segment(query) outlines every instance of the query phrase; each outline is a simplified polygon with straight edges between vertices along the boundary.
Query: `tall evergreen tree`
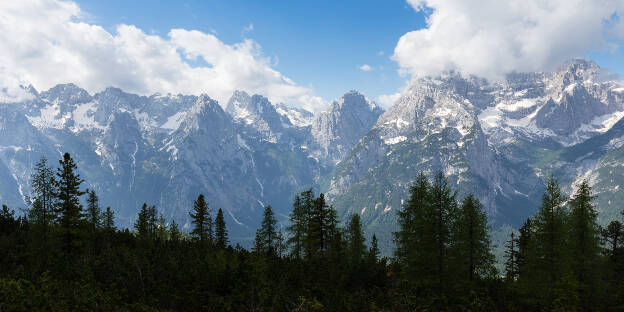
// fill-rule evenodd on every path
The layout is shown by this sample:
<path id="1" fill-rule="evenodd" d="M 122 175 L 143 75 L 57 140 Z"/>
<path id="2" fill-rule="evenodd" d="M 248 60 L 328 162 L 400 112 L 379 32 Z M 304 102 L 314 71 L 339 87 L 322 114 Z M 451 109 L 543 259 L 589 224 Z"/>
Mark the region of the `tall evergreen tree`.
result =
<path id="1" fill-rule="evenodd" d="M 76 238 L 79 232 L 82 210 L 82 206 L 80 202 L 80 197 L 86 193 L 80 190 L 80 186 L 83 182 L 77 171 L 77 166 L 69 153 L 65 153 L 62 160 L 58 161 L 60 166 L 57 173 L 58 189 L 58 197 L 57 208 L 60 224 L 63 230 L 63 248 L 66 253 L 71 253 L 76 243 Z"/>
<path id="2" fill-rule="evenodd" d="M 518 275 L 518 246 L 517 239 L 514 232 L 511 232 L 510 238 L 507 242 L 505 246 L 505 279 L 509 282 L 515 281 Z"/>
<path id="3" fill-rule="evenodd" d="M 150 208 L 145 202 L 138 213 L 138 217 L 134 224 L 134 227 L 137 232 L 139 238 L 145 241 L 151 239 L 150 213 Z"/>
<path id="4" fill-rule="evenodd" d="M 181 234 L 178 225 L 175 221 L 176 220 L 172 220 L 169 226 L 169 239 L 172 241 L 176 243 L 180 241 L 181 239 Z"/>
<path id="5" fill-rule="evenodd" d="M 43 157 L 36 163 L 34 172 L 31 177 L 32 195 L 25 200 L 32 205 L 28 213 L 30 221 L 39 227 L 41 234 L 42 255 L 45 263 L 47 266 L 48 252 L 48 239 L 51 223 L 53 223 L 57 216 L 55 209 L 57 197 L 57 184 L 53 170 L 47 165 L 47 158 Z"/>
<path id="6" fill-rule="evenodd" d="M 115 230 L 116 230 L 114 213 L 111 209 L 110 207 L 107 207 L 103 215 L 103 226 L 106 232 L 111 232 Z"/>
<path id="7" fill-rule="evenodd" d="M 308 247 L 306 253 L 311 257 L 318 255 L 324 255 L 331 244 L 337 245 L 339 242 L 337 224 L 337 216 L 335 210 L 327 204 L 323 193 L 322 193 L 313 201 L 309 219 L 308 230 L 306 237 L 306 244 Z"/>
<path id="8" fill-rule="evenodd" d="M 433 237 L 430 233 L 435 229 L 431 228 L 435 221 L 435 216 L 431 208 L 430 193 L 431 186 L 426 176 L 421 171 L 418 175 L 414 184 L 410 187 L 409 194 L 409 198 L 398 213 L 398 221 L 400 230 L 394 233 L 396 247 L 395 252 L 396 257 L 402 265 L 411 279 L 415 279 L 423 276 L 422 271 L 433 271 L 429 268 L 435 255 L 436 246 Z"/>
<path id="9" fill-rule="evenodd" d="M 380 251 L 378 246 L 378 242 L 377 238 L 375 234 L 374 233 L 371 239 L 371 245 L 369 249 L 368 255 L 370 264 L 371 263 L 377 263 L 379 259 Z"/>
<path id="10" fill-rule="evenodd" d="M 257 245 L 262 250 L 257 250 L 265 253 L 269 255 L 277 255 L 278 242 L 277 240 L 278 236 L 277 225 L 277 221 L 272 210 L 272 206 L 266 206 L 263 214 L 263 218 L 257 237 L 260 241 Z"/>
<path id="11" fill-rule="evenodd" d="M 461 206 L 457 209 L 452 231 L 452 248 L 451 252 L 460 275 L 469 281 L 473 281 L 480 277 L 491 276 L 494 271 L 494 257 L 491 251 L 491 243 L 489 237 L 487 226 L 487 217 L 481 203 L 471 193 L 462 202 Z"/>
<path id="12" fill-rule="evenodd" d="M 579 294 L 580 304 L 583 310 L 592 310 L 597 302 L 598 270 L 600 251 L 599 239 L 600 231 L 597 221 L 597 212 L 592 202 L 593 196 L 591 193 L 591 188 L 585 179 L 579 186 L 571 201 L 569 243 L 569 249 L 571 253 L 571 268 L 575 278 L 579 285 Z"/>
<path id="13" fill-rule="evenodd" d="M 535 236 L 536 268 L 538 272 L 535 276 L 540 279 L 545 278 L 546 280 L 542 282 L 538 280 L 532 282 L 537 295 L 546 295 L 544 304 L 548 307 L 551 307 L 554 297 L 555 284 L 562 278 L 565 269 L 564 256 L 566 233 L 564 226 L 567 217 L 567 213 L 564 205 L 565 201 L 563 197 L 557 180 L 551 176 L 547 182 L 545 191 L 542 198 L 542 203 L 535 219 Z M 540 289 L 539 285 L 545 285 Z"/>
<path id="14" fill-rule="evenodd" d="M 167 236 L 169 232 L 168 229 L 165 219 L 163 214 L 161 212 L 158 217 L 156 223 L 156 235 L 155 235 L 158 240 L 163 241 L 167 240 Z"/>
<path id="15" fill-rule="evenodd" d="M 190 216 L 194 225 L 191 235 L 192 235 L 201 242 L 212 244 L 212 220 L 211 215 L 203 194 L 200 194 L 194 203 L 193 211 L 189 213 Z"/>
<path id="16" fill-rule="evenodd" d="M 363 231 L 361 226 L 359 214 L 355 213 L 352 216 L 347 226 L 347 230 L 348 250 L 351 260 L 351 264 L 355 265 L 359 264 L 362 260 L 365 253 L 365 240 Z"/>
<path id="17" fill-rule="evenodd" d="M 291 255 L 298 259 L 302 258 L 304 251 L 304 246 L 305 236 L 307 229 L 308 214 L 305 208 L 300 195 L 296 195 L 293 205 L 293 209 L 290 215 L 290 225 L 287 229 L 290 235 L 287 241 L 288 244 L 291 248 Z"/>
<path id="18" fill-rule="evenodd" d="M 615 260 L 621 248 L 624 243 L 624 227 L 621 222 L 617 220 L 612 220 L 609 224 L 603 233 L 604 239 L 606 243 L 606 248 L 607 254 L 611 261 Z"/>
<path id="19" fill-rule="evenodd" d="M 436 254 L 433 258 L 433 263 L 436 267 L 435 276 L 437 280 L 438 286 L 443 286 L 446 277 L 448 254 L 451 232 L 451 227 L 454 222 L 453 218 L 456 208 L 456 193 L 449 188 L 447 179 L 440 170 L 436 176 L 431 187 L 431 191 L 430 208 L 433 213 L 434 219 L 432 225 L 435 227 L 425 235 L 431 235 L 435 244 L 435 249 Z"/>
<path id="20" fill-rule="evenodd" d="M 223 212 L 221 208 L 219 208 L 215 221 L 215 234 L 216 244 L 217 248 L 221 248 L 221 249 L 225 248 L 228 244 L 228 234 L 225 221 L 224 218 Z"/>
<path id="21" fill-rule="evenodd" d="M 92 230 L 96 230 L 102 228 L 102 212 L 99 203 L 99 199 L 94 190 L 93 189 L 89 190 L 88 188 L 86 192 L 87 196 L 87 204 L 85 216 L 86 221 L 92 226 Z"/>

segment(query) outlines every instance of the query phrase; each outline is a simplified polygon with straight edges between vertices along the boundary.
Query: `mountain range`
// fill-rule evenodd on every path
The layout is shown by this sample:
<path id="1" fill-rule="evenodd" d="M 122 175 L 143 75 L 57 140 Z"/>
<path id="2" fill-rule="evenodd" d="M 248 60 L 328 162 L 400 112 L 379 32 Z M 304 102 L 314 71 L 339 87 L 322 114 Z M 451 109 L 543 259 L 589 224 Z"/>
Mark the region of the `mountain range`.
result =
<path id="1" fill-rule="evenodd" d="M 73 84 L 63 84 L 41 92 L 27 86 L 28 98 L 19 102 L 0 103 L 0 180 L 0 202 L 13 207 L 25 207 L 24 196 L 29 194 L 31 170 L 42 155 L 56 161 L 65 152 L 71 153 L 88 188 L 96 190 L 103 204 L 115 210 L 119 227 L 131 227 L 142 202 L 155 205 L 168 221 L 173 219 L 188 227 L 188 212 L 198 194 L 203 192 L 213 210 L 223 207 L 233 240 L 245 245 L 252 239 L 265 205 L 273 205 L 282 227 L 286 227 L 294 194 L 309 188 L 324 192 L 343 220 L 353 213 L 360 214 L 368 237 L 375 232 L 388 253 L 396 226 L 396 212 L 407 197 L 410 184 L 420 171 L 430 174 L 442 170 L 460 197 L 473 192 L 482 203 L 490 217 L 492 231 L 516 228 L 538 208 L 546 177 L 554 175 L 568 195 L 582 179 L 587 179 L 594 189 L 601 221 L 605 221 L 619 213 L 624 203 L 624 195 L 618 190 L 624 179 L 624 85 L 607 75 L 592 60 L 571 60 L 553 72 L 513 73 L 501 82 L 489 82 L 480 78 L 451 73 L 444 76 L 415 78 L 391 107 L 386 111 L 357 91 L 349 91 L 317 114 L 269 101 L 266 97 L 237 90 L 223 106 L 206 95 L 161 95 L 141 96 L 110 88 L 93 95 Z"/>

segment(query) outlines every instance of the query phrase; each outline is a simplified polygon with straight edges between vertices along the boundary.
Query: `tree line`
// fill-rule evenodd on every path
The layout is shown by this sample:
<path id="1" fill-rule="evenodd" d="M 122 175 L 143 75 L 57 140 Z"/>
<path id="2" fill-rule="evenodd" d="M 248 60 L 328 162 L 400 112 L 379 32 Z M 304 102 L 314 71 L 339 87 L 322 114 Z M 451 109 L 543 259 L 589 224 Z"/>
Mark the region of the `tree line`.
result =
<path id="1" fill-rule="evenodd" d="M 505 271 L 497 272 L 488 230 L 488 220 L 482 204 L 472 194 L 460 199 L 441 172 L 431 177 L 419 173 L 410 189 L 409 197 L 397 214 L 399 230 L 394 233 L 395 251 L 392 258 L 381 257 L 375 234 L 367 243 L 359 214 L 352 214 L 344 224 L 322 193 L 317 194 L 311 189 L 295 195 L 287 227 L 281 227 L 270 205 L 266 206 L 251 251 L 231 244 L 222 208 L 215 213 L 201 193 L 189 209 L 190 228 L 184 232 L 174 220 L 167 222 L 154 205 L 142 204 L 132 229 L 116 229 L 112 208 L 102 209 L 96 192 L 83 186 L 76 164 L 69 154 L 65 154 L 54 172 L 44 157 L 34 167 L 27 212 L 18 216 L 5 205 L 0 212 L 0 311 L 63 311 L 67 310 L 118 311 L 604 311 L 624 311 L 624 229 L 620 221 L 613 221 L 606 228 L 599 227 L 591 189 L 584 181 L 569 201 L 564 197 L 556 180 L 552 178 L 548 181 L 540 209 L 507 241 Z"/>

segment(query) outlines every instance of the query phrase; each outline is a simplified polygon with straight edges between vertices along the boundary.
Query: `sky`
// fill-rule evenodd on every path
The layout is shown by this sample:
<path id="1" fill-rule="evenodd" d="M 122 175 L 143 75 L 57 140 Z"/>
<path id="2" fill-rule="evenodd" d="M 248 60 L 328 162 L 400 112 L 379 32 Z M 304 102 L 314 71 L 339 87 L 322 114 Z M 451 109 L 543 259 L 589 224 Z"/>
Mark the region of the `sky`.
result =
<path id="1" fill-rule="evenodd" d="M 270 100 L 317 111 L 348 90 L 357 90 L 386 107 L 390 106 L 411 79 L 425 75 L 439 75 L 453 71 L 500 81 L 508 72 L 552 70 L 573 57 L 591 58 L 615 73 L 624 74 L 624 0 L 482 0 L 262 1 L 171 1 L 23 0 L 0 2 L 0 101 L 16 101 L 26 97 L 18 86 L 31 84 L 41 91 L 60 83 L 72 82 L 94 94 L 110 86 L 141 94 L 163 93 L 208 94 L 224 105 L 233 91 L 238 89 L 267 96 Z"/>

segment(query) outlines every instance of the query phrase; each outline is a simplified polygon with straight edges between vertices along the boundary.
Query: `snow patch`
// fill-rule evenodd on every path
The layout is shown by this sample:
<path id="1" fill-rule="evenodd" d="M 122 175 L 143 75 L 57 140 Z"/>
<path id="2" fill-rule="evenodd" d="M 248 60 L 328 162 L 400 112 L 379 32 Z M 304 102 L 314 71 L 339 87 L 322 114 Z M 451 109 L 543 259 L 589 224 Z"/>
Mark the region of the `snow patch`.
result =
<path id="1" fill-rule="evenodd" d="M 404 136 L 396 136 L 398 137 L 388 138 L 383 138 L 384 141 L 386 145 L 392 145 L 397 144 L 406 140 L 408 139 Z"/>

